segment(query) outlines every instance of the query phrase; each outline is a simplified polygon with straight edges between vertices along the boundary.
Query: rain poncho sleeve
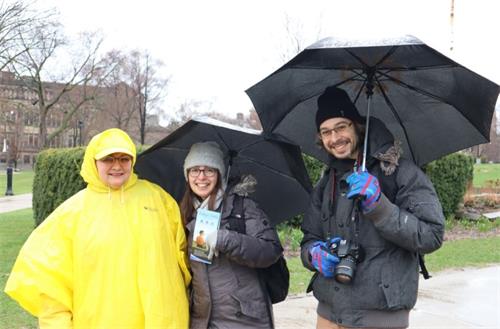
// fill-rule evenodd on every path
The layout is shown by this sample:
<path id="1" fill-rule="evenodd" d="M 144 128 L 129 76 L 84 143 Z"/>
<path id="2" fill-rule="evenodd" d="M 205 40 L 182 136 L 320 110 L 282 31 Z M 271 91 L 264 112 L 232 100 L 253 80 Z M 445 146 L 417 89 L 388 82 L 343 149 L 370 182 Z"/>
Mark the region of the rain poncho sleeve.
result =
<path id="1" fill-rule="evenodd" d="M 71 313 L 72 309 L 73 265 L 71 251 L 72 241 L 73 221 L 62 221 L 61 218 L 72 218 L 73 214 L 65 205 L 71 203 L 70 199 L 54 211 L 30 236 L 21 249 L 6 286 L 5 292 L 18 301 L 20 305 L 33 315 L 38 316 L 42 313 L 42 305 L 47 305 L 49 309 L 52 301 L 57 301 L 59 310 L 64 309 Z"/>
<path id="2" fill-rule="evenodd" d="M 40 297 L 41 301 L 41 311 L 38 317 L 39 319 L 39 328 L 47 328 L 51 327 L 58 328 L 72 328 L 72 314 L 69 309 L 62 304 L 42 293 Z"/>
<path id="3" fill-rule="evenodd" d="M 181 217 L 178 205 L 174 199 L 161 188 L 154 184 L 149 184 L 157 190 L 164 204 L 170 219 L 168 222 L 170 226 L 170 231 L 174 238 L 177 251 L 177 258 L 179 266 L 181 270 L 186 288 L 188 287 L 191 281 L 191 274 L 187 264 L 189 264 L 187 253 L 187 240 L 183 223 Z"/>

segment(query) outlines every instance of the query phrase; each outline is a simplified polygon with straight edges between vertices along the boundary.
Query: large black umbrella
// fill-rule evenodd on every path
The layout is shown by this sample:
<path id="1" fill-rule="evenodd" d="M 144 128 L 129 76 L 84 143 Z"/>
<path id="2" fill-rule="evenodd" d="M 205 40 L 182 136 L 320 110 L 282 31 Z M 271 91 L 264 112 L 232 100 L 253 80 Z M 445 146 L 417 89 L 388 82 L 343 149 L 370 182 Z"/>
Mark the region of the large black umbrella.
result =
<path id="1" fill-rule="evenodd" d="M 499 92 L 499 86 L 450 59 L 413 37 L 407 36 L 401 38 L 370 41 L 342 40 L 330 37 L 313 44 L 276 71 L 246 91 L 253 103 L 263 126 L 264 133 L 300 145 L 303 152 L 326 162 L 326 153 L 320 150 L 315 143 L 316 132 L 315 115 L 317 98 L 327 86 L 335 85 L 347 91 L 361 115 L 366 116 L 367 112 L 383 121 L 396 138 L 401 141 L 405 156 L 422 165 L 448 154 L 471 146 L 488 142 L 491 122 Z"/>
<path id="2" fill-rule="evenodd" d="M 288 143 L 268 140 L 256 130 L 243 128 L 228 124 L 213 119 L 203 118 L 189 121 L 162 140 L 147 150 L 138 157 L 135 169 L 139 176 L 156 183 L 161 186 L 172 195 L 178 202 L 182 198 L 186 184 L 183 172 L 183 162 L 192 144 L 205 141 L 214 141 L 219 144 L 225 155 L 226 165 L 230 165 L 229 178 L 249 174 L 253 175 L 257 181 L 256 191 L 249 196 L 256 200 L 274 224 L 290 218 L 304 211 L 308 203 L 309 192 L 312 188 L 302 157 L 299 147 Z"/>

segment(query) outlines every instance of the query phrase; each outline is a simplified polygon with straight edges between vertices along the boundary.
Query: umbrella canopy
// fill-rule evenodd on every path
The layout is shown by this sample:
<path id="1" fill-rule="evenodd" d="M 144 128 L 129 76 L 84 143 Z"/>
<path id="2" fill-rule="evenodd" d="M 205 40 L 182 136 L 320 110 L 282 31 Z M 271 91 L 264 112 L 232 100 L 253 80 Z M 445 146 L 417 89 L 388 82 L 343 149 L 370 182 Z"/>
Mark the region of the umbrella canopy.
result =
<path id="1" fill-rule="evenodd" d="M 414 37 L 406 36 L 400 38 L 369 41 L 343 40 L 330 37 L 317 42 L 304 50 L 278 70 L 245 91 L 252 101 L 261 121 L 265 134 L 300 145 L 303 152 L 327 162 L 327 155 L 315 143 L 316 134 L 315 117 L 318 96 L 329 86 L 337 86 L 347 91 L 361 115 L 366 116 L 368 111 L 385 123 L 396 139 L 401 141 L 405 157 L 412 159 L 419 166 L 450 153 L 479 144 L 488 143 L 491 122 L 499 92 L 499 86 L 446 57 Z"/>
<path id="2" fill-rule="evenodd" d="M 189 121 L 162 140 L 144 152 L 138 157 L 135 169 L 139 176 L 149 180 L 161 186 L 167 191 L 179 202 L 184 194 L 186 182 L 183 173 L 183 162 L 191 146 L 196 142 L 214 141 L 219 144 L 225 155 L 226 165 L 230 165 L 229 178 L 249 174 L 253 175 L 257 181 L 256 191 L 250 195 L 266 213 L 270 220 L 275 224 L 304 212 L 307 206 L 310 192 L 312 188 L 299 147 L 283 142 L 268 140 L 259 131 L 235 126 L 211 119 L 202 118 Z"/>

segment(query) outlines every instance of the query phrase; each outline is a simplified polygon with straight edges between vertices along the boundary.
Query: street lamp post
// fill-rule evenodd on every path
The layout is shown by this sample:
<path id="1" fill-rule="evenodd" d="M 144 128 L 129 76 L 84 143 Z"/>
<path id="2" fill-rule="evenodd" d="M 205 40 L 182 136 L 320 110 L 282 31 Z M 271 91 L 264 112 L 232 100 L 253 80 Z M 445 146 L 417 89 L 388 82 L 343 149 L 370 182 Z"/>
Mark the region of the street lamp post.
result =
<path id="1" fill-rule="evenodd" d="M 13 182 L 13 168 L 10 166 L 9 165 L 6 169 L 7 182 L 5 195 L 7 196 L 11 196 L 14 195 L 13 190 L 13 186 L 12 188 Z"/>
<path id="2" fill-rule="evenodd" d="M 79 146 L 82 146 L 82 131 L 84 124 L 82 120 L 78 120 L 78 125 L 79 141 Z"/>
<path id="3" fill-rule="evenodd" d="M 5 124 L 4 149 L 1 150 L 5 152 L 6 152 L 6 162 L 7 166 L 6 171 L 6 176 L 7 180 L 5 196 L 10 196 L 14 195 L 13 190 L 13 170 L 10 159 L 10 145 L 7 145 L 6 141 L 7 139 L 7 124 L 11 122 L 12 122 L 12 116 L 14 115 L 14 111 L 9 111 L 11 112 L 5 112 L 4 114 L 5 120 Z M 10 131 L 13 128 L 9 128 Z"/>

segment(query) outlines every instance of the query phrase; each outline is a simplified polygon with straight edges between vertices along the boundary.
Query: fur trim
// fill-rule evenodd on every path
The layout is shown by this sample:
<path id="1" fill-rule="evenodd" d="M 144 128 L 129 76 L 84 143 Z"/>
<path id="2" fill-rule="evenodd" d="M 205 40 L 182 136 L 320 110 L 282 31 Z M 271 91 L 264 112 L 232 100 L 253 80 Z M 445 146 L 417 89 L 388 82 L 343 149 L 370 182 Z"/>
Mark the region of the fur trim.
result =
<path id="1" fill-rule="evenodd" d="M 246 197 L 250 194 L 254 192 L 255 192 L 257 183 L 257 181 L 254 176 L 250 175 L 243 175 L 238 183 L 232 188 L 232 192 L 235 194 Z"/>
<path id="2" fill-rule="evenodd" d="M 393 174 L 396 168 L 399 164 L 399 159 L 402 153 L 401 143 L 399 140 L 395 140 L 393 145 L 387 149 L 385 153 L 378 153 L 376 156 L 377 159 L 380 160 L 380 166 L 382 170 L 386 176 Z"/>

